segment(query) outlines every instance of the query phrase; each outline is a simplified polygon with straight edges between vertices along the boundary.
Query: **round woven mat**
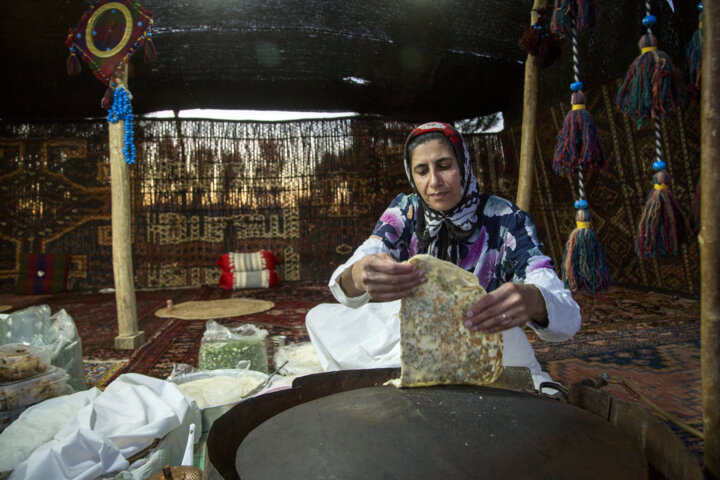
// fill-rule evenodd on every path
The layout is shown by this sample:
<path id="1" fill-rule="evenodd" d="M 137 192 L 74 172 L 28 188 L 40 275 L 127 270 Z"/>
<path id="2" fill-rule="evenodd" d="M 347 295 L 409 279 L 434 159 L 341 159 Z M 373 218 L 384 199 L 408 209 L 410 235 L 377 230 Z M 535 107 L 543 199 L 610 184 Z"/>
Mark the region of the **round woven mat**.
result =
<path id="1" fill-rule="evenodd" d="M 0 305 L 0 312 L 3 312 L 11 309 L 13 307 L 10 305 Z"/>
<path id="2" fill-rule="evenodd" d="M 269 301 L 239 298 L 237 299 L 224 299 L 204 301 L 193 301 L 181 303 L 173 306 L 169 311 L 167 307 L 156 310 L 155 315 L 162 318 L 172 318 L 188 320 L 200 320 L 233 317 L 262 312 L 270 309 L 274 307 L 274 302 Z"/>

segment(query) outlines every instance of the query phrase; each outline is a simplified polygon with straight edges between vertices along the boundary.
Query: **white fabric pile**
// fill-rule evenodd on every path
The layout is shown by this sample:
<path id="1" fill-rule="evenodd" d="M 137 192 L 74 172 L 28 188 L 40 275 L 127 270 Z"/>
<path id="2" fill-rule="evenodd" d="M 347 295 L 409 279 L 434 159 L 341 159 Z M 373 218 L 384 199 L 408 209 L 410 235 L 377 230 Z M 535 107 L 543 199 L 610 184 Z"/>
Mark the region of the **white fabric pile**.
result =
<path id="1" fill-rule="evenodd" d="M 161 470 L 163 462 L 180 462 L 190 423 L 200 424 L 199 410 L 185 398 L 178 386 L 169 382 L 137 374 L 124 374 L 110 384 L 103 393 L 96 389 L 49 400 L 27 410 L 0 435 L 0 449 L 3 453 L 0 471 L 14 470 L 9 479 L 92 479 L 131 468 L 128 459 L 150 447 L 157 440 L 163 439 L 152 452 L 159 451 L 161 458 L 151 461 L 152 454 L 132 465 L 136 469 L 146 466 L 143 476 Z M 140 477 L 135 475 L 122 475 L 126 478 Z"/>

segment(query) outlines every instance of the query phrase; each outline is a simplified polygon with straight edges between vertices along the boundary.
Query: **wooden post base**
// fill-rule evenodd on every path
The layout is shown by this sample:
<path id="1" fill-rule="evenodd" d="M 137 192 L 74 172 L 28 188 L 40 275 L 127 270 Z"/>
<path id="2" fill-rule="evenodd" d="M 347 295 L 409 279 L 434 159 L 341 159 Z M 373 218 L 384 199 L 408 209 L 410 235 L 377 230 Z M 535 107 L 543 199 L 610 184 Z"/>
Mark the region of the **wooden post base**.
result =
<path id="1" fill-rule="evenodd" d="M 137 348 L 145 343 L 145 336 L 144 331 L 140 331 L 135 334 L 129 335 L 120 335 L 114 338 L 114 349 L 133 349 Z"/>

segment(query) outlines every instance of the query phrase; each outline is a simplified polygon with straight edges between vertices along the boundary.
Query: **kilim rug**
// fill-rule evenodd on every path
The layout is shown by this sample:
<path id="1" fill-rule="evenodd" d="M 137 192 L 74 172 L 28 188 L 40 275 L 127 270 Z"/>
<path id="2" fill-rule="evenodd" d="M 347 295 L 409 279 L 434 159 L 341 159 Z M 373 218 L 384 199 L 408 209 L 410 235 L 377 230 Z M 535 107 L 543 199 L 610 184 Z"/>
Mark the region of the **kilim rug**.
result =
<path id="1" fill-rule="evenodd" d="M 609 292 L 595 297 L 578 292 L 574 296 L 581 307 L 584 325 L 575 337 L 563 343 L 546 343 L 539 341 L 534 334 L 528 334 L 539 362 L 554 379 L 566 385 L 605 373 L 615 380 L 629 380 L 641 394 L 695 429 L 702 431 L 702 404 L 700 350 L 700 310 L 698 301 L 681 297 L 612 287 Z M 668 422 L 670 426 L 702 463 L 703 453 L 703 442 Z M 603 388 L 614 395 L 650 409 L 618 384 L 611 384 Z"/>
<path id="2" fill-rule="evenodd" d="M 289 343 L 308 341 L 307 331 L 304 325 L 306 312 L 320 303 L 335 301 L 325 284 L 284 284 L 270 289 L 253 289 L 232 291 L 206 286 L 200 289 L 192 300 L 203 301 L 226 298 L 250 298 L 275 302 L 273 309 L 258 313 L 236 317 L 214 319 L 225 326 L 243 323 L 251 323 L 268 331 L 267 346 L 271 350 L 271 337 L 278 335 L 284 335 Z M 150 337 L 148 342 L 133 353 L 124 369 L 120 370 L 117 374 L 130 372 L 139 373 L 164 379 L 170 374 L 175 363 L 184 363 L 196 366 L 201 340 L 206 328 L 206 321 L 179 320 L 170 318 Z"/>
<path id="3" fill-rule="evenodd" d="M 102 389 L 104 389 L 107 385 L 127 363 L 127 361 L 121 360 L 88 360 L 84 359 L 83 363 L 85 374 L 85 382 L 88 388 L 96 387 Z"/>
<path id="4" fill-rule="evenodd" d="M 531 332 L 528 336 L 544 369 L 556 380 L 567 385 L 605 372 L 614 378 L 631 380 L 643 395 L 695 428 L 702 430 L 702 413 L 700 367 L 699 300 L 626 288 L 612 287 L 610 291 L 594 297 L 578 291 L 573 295 L 581 307 L 583 327 L 571 340 L 559 343 L 543 343 Z M 270 336 L 285 335 L 288 342 L 308 341 L 304 322 L 307 311 L 319 303 L 335 302 L 325 284 L 292 283 L 268 289 L 230 291 L 212 286 L 181 290 L 136 292 L 140 328 L 146 332 L 147 343 L 134 351 L 114 350 L 113 340 L 117 332 L 114 294 L 65 295 L 26 297 L 2 297 L 2 303 L 13 305 L 13 311 L 34 304 L 50 303 L 53 312 L 64 307 L 75 321 L 82 338 L 87 384 L 103 387 L 122 373 L 134 372 L 165 379 L 176 362 L 197 365 L 197 357 L 206 322 L 155 317 L 154 311 L 165 306 L 168 298 L 177 303 L 194 300 L 208 300 L 232 298 L 250 298 L 273 301 L 275 306 L 267 311 L 241 317 L 216 319 L 221 325 L 252 323 L 268 331 Z M 701 460 L 703 443 L 670 425 Z M 606 389 L 616 395 L 644 406 L 618 385 L 608 385 Z"/>

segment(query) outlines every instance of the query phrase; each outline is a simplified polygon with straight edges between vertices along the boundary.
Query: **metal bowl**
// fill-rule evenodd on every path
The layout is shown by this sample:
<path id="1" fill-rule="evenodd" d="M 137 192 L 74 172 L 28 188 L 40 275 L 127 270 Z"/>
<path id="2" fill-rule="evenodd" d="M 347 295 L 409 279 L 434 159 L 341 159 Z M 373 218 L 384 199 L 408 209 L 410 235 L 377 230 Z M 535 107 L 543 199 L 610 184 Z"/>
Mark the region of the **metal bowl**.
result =
<path id="1" fill-rule="evenodd" d="M 169 381 L 179 385 L 198 380 L 221 376 L 224 376 L 241 379 L 249 376 L 257 379 L 261 382 L 265 382 L 269 376 L 261 372 L 250 370 L 228 369 L 216 369 L 218 370 L 199 371 L 169 379 Z M 221 416 L 243 400 L 245 398 L 233 402 L 201 408 L 202 428 L 203 433 L 209 432 L 210 428 L 216 419 Z"/>

